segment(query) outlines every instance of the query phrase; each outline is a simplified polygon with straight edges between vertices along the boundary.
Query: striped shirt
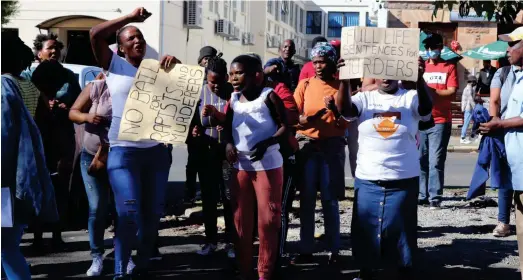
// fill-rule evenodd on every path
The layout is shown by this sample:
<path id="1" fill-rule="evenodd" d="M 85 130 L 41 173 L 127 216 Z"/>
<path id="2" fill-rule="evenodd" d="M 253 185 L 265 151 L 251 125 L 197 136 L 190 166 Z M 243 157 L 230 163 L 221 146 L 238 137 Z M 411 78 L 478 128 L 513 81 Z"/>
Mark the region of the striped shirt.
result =
<path id="1" fill-rule="evenodd" d="M 20 90 L 22 97 L 24 103 L 33 118 L 34 118 L 40 95 L 39 91 L 31 81 L 21 78 L 22 79 L 17 79 Z"/>

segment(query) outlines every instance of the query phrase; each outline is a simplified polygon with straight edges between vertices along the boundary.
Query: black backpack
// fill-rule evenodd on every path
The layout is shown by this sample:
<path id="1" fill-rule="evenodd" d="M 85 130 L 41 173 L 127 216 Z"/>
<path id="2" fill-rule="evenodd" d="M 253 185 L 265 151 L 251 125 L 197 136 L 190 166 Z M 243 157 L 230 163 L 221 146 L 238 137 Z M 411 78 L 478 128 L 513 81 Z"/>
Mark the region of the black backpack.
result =
<path id="1" fill-rule="evenodd" d="M 501 83 L 501 87 L 502 87 L 506 80 L 511 69 L 511 66 L 505 66 L 501 68 L 500 79 Z"/>

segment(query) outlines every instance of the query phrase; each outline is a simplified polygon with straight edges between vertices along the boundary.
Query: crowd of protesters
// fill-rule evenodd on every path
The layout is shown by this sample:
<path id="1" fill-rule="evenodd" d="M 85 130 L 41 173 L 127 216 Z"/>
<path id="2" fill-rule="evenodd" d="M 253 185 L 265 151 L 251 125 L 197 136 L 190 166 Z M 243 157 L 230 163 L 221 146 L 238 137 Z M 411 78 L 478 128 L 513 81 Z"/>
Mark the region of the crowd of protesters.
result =
<path id="1" fill-rule="evenodd" d="M 341 246 L 339 201 L 345 198 L 345 146 L 349 148 L 349 157 L 355 188 L 351 237 L 354 258 L 362 280 L 373 279 L 376 271 L 385 269 L 392 279 L 417 279 L 414 272 L 417 249 L 417 207 L 426 204 L 435 210 L 441 207 L 444 182 L 444 170 L 452 123 L 451 104 L 458 89 L 457 65 L 442 60 L 443 38 L 432 32 L 423 41 L 429 59 L 420 61 L 417 82 L 376 79 L 346 80 L 339 78 L 338 70 L 345 62 L 340 56 L 340 41 L 329 41 L 322 37 L 313 39 L 310 61 L 301 68 L 293 60 L 296 50 L 293 40 L 285 40 L 280 48 L 280 57 L 263 62 L 258 54 L 250 53 L 237 56 L 229 66 L 216 49 L 210 46 L 202 47 L 197 63 L 206 69 L 200 99 L 188 134 L 187 199 L 193 204 L 196 194 L 196 174 L 199 178 L 205 231 L 205 243 L 197 253 L 204 256 L 212 254 L 218 249 L 218 205 L 222 203 L 225 223 L 225 250 L 228 257 L 237 260 L 238 279 L 276 279 L 284 258 L 289 216 L 295 196 L 299 190 L 300 240 L 299 253 L 288 260 L 291 265 L 317 262 L 314 241 L 316 200 L 318 191 L 325 223 L 326 247 L 329 252 L 329 265 L 338 265 Z M 34 233 L 33 249 L 43 251 L 42 231 L 51 228 L 53 249 L 65 246 L 61 236 L 69 212 L 67 206 L 75 158 L 79 158 L 80 168 L 88 201 L 88 228 L 92 262 L 86 273 L 89 277 L 102 275 L 104 262 L 104 233 L 109 212 L 115 212 L 114 279 L 149 279 L 150 260 L 156 256 L 159 222 L 164 213 L 167 181 L 172 158 L 172 147 L 155 141 L 123 141 L 118 139 L 119 127 L 129 91 L 146 51 L 146 34 L 131 24 L 144 21 L 151 15 L 143 8 L 137 8 L 131 14 L 99 24 L 90 32 L 93 51 L 102 72 L 82 90 L 74 74 L 59 62 L 63 45 L 54 34 L 36 36 L 33 52 L 17 37 L 2 39 L 2 186 L 9 189 L 13 203 L 12 227 L 2 227 L 2 267 L 8 279 L 31 279 L 30 271 L 19 247 L 22 235 L 29 225 Z M 497 137 L 504 143 L 504 161 L 508 167 L 500 183 L 499 223 L 493 234 L 497 236 L 509 236 L 510 207 L 514 196 L 519 249 L 523 251 L 523 159 L 520 152 L 523 146 L 523 26 L 499 39 L 509 42 L 508 57 L 511 66 L 495 69 L 487 62 L 479 77 L 468 77 L 461 107 L 466 117 L 461 140 L 467 144 L 467 129 L 481 101 L 477 95 L 491 93 L 490 118 L 474 126 L 472 136 Z M 170 69 L 181 60 L 166 54 L 159 62 L 162 68 Z M 252 266 L 255 236 L 259 237 L 259 255 L 256 273 Z M 118 49 L 113 53 L 107 42 L 116 33 Z M 82 138 L 75 137 L 75 124 L 83 127 Z M 35 58 L 39 63 L 37 67 L 30 67 Z"/>

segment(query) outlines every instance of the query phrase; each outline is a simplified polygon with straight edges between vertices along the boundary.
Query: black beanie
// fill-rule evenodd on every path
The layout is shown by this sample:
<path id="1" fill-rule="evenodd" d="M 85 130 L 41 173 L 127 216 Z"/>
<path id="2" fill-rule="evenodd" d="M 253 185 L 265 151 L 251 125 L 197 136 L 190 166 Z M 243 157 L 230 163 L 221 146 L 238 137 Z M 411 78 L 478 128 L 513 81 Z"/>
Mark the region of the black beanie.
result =
<path id="1" fill-rule="evenodd" d="M 312 48 L 314 48 L 315 47 L 317 43 L 322 42 L 328 42 L 328 41 L 325 37 L 319 36 L 315 37 L 312 41 Z"/>
<path id="2" fill-rule="evenodd" d="M 213 57 L 217 55 L 217 50 L 211 46 L 206 46 L 200 49 L 200 54 L 198 58 L 198 64 L 204 59 L 202 58 L 209 57 Z"/>

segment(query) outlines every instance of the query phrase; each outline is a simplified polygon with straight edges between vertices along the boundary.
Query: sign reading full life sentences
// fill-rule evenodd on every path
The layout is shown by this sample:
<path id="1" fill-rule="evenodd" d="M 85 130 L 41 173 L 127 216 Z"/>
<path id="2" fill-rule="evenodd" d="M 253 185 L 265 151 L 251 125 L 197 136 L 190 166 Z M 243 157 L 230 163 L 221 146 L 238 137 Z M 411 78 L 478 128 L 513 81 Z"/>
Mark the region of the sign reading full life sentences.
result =
<path id="1" fill-rule="evenodd" d="M 189 132 L 189 128 L 199 100 L 205 72 L 203 67 L 180 64 L 176 64 L 173 69 L 161 69 L 158 61 L 150 59 L 142 60 L 126 102 L 120 126 L 119 140 L 134 141 L 149 140 L 176 145 L 184 144 Z"/>
<path id="2" fill-rule="evenodd" d="M 342 30 L 341 47 L 341 56 L 345 61 L 345 66 L 340 69 L 340 79 L 347 79 L 367 77 L 372 78 L 398 80 L 416 81 L 418 77 L 419 40 L 420 32 L 418 28 L 385 28 L 363 27 L 344 27 Z"/>

